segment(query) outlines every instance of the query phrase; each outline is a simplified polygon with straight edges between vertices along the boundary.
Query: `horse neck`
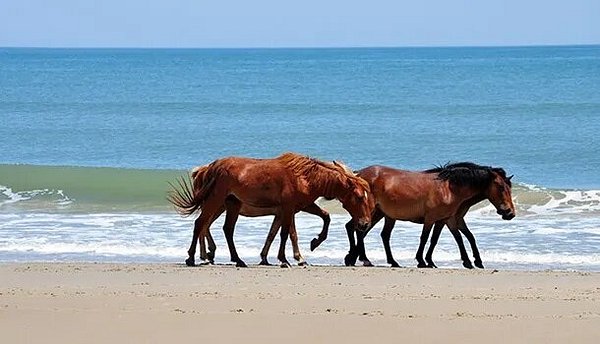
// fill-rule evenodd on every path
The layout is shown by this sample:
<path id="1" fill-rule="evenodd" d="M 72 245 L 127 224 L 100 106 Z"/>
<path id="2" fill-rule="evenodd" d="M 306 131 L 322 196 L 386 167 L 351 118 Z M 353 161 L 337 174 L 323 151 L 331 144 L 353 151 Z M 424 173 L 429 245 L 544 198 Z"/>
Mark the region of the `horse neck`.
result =
<path id="1" fill-rule="evenodd" d="M 320 166 L 319 167 L 310 171 L 306 176 L 310 186 L 310 193 L 318 196 L 322 196 L 330 198 L 337 198 L 341 196 L 347 191 L 337 173 Z"/>
<path id="2" fill-rule="evenodd" d="M 485 188 L 480 188 L 469 186 L 463 186 L 455 189 L 454 193 L 456 197 L 460 199 L 460 202 L 469 201 L 477 201 L 473 203 L 477 203 L 487 198 L 485 194 Z"/>

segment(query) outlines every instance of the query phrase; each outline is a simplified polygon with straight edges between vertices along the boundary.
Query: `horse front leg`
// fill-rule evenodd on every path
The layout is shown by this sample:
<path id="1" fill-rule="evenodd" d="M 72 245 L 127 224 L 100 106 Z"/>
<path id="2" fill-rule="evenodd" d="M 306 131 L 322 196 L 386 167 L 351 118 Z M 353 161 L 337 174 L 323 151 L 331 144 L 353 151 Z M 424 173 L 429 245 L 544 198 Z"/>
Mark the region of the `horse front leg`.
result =
<path id="1" fill-rule="evenodd" d="M 372 215 L 371 225 L 364 231 L 356 231 L 357 235 L 357 242 L 358 258 L 363 264 L 363 266 L 374 266 L 367 257 L 365 248 L 364 239 L 367 235 L 374 227 L 385 215 L 380 209 L 376 208 Z M 393 228 L 395 220 L 389 219 L 392 220 L 391 227 Z M 386 218 L 386 224 L 387 222 L 387 216 Z"/>
<path id="2" fill-rule="evenodd" d="M 460 231 L 459 233 L 457 222 L 453 220 L 454 221 L 447 221 L 447 225 L 457 244 L 464 267 L 469 269 L 473 269 L 473 266 L 466 251 L 462 238 Z"/>
<path id="3" fill-rule="evenodd" d="M 426 243 L 429 237 L 429 235 L 433 226 L 433 223 L 429 222 L 426 221 L 423 226 L 422 231 L 420 238 L 419 248 L 418 248 L 415 259 L 416 259 L 418 263 L 417 267 L 420 268 L 424 268 L 429 266 L 426 263 L 423 258 L 423 254 Z"/>
<path id="4" fill-rule="evenodd" d="M 264 265 L 268 266 L 273 265 L 268 262 L 267 256 L 268 258 L 268 252 L 273 241 L 278 231 L 281 226 L 281 215 L 276 215 L 272 223 L 271 227 L 264 245 L 262 249 L 260 254 L 261 258 L 259 265 Z"/>
<path id="5" fill-rule="evenodd" d="M 436 268 L 438 267 L 435 264 L 432 259 L 432 255 L 440 236 L 442 230 L 445 225 L 445 222 L 441 221 L 439 221 L 435 223 L 432 234 L 431 233 L 430 245 L 426 254 L 425 259 L 427 263 L 427 267 Z"/>
<path id="6" fill-rule="evenodd" d="M 477 267 L 482 269 L 484 268 L 476 242 L 474 236 L 467 226 L 463 217 L 458 221 L 459 227 L 459 231 L 464 234 L 467 239 L 468 240 L 472 250 L 474 259 L 473 263 Z"/>
<path id="7" fill-rule="evenodd" d="M 321 231 L 316 238 L 312 238 L 310 245 L 310 250 L 313 251 L 324 241 L 327 239 L 330 222 L 330 216 L 328 212 L 324 210 L 314 203 L 306 207 L 302 211 L 321 217 L 323 221 L 323 226 Z"/>
<path id="8" fill-rule="evenodd" d="M 285 253 L 285 248 L 291 227 L 293 222 L 294 212 L 289 210 L 282 211 L 281 223 L 282 223 L 280 235 L 280 245 L 278 254 L 278 258 L 280 261 L 282 267 L 292 267 L 287 260 Z"/>
<path id="9" fill-rule="evenodd" d="M 350 220 L 345 226 L 349 242 L 349 249 L 348 254 L 344 257 L 344 262 L 346 266 L 354 266 L 358 257 L 358 251 L 355 240 L 354 234 L 354 230 L 355 226 L 353 220 Z"/>

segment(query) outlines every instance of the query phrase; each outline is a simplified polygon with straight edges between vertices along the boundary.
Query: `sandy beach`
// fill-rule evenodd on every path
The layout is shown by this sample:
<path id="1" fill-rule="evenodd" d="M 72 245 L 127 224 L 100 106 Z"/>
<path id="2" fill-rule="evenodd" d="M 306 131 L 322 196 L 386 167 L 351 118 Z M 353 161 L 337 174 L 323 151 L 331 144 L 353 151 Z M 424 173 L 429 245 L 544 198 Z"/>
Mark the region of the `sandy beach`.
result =
<path id="1" fill-rule="evenodd" d="M 253 267 L 242 269 L 224 265 L 189 268 L 173 264 L 21 263 L 0 265 L 0 331 L 3 343 L 145 342 L 159 343 L 188 341 L 233 342 L 272 342 L 279 339 L 288 342 L 396 342 L 403 340 L 422 342 L 560 342 L 593 343 L 600 337 L 600 273 L 543 271 L 531 272 L 480 270 L 357 268 L 315 266 L 303 268 Z"/>

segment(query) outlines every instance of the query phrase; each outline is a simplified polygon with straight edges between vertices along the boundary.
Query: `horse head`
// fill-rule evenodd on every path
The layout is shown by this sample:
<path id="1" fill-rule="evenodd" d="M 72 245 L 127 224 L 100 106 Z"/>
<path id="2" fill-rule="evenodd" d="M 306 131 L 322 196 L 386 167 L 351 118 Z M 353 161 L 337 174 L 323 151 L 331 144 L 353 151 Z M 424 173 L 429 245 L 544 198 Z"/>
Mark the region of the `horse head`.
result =
<path id="1" fill-rule="evenodd" d="M 487 190 L 487 194 L 489 201 L 493 204 L 496 209 L 498 214 L 501 215 L 503 220 L 510 220 L 515 217 L 516 213 L 514 204 L 513 204 L 511 191 L 512 185 L 511 180 L 513 176 L 506 177 L 504 170 L 500 168 L 491 168 L 492 179 Z"/>
<path id="2" fill-rule="evenodd" d="M 369 185 L 363 178 L 359 177 L 343 164 L 333 161 L 333 165 L 340 171 L 344 187 L 347 192 L 344 192 L 336 198 L 342 203 L 343 208 L 348 211 L 355 223 L 358 230 L 365 230 L 369 227 L 371 220 L 371 214 L 373 213 L 375 206 L 375 201 Z"/>

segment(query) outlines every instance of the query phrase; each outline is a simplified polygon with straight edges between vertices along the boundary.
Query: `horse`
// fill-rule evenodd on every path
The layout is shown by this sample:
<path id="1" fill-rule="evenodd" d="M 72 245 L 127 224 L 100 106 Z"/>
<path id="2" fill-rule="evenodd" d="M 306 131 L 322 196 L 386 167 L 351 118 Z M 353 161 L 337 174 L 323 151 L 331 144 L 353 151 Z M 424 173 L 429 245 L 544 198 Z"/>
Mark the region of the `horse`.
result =
<path id="1" fill-rule="evenodd" d="M 430 246 L 428 253 L 430 265 L 422 259 L 424 248 L 434 223 L 437 229 L 431 243 L 436 243 L 440 232 L 444 225 L 448 226 L 459 246 L 464 267 L 470 267 L 470 262 L 458 231 L 464 232 L 475 251 L 476 247 L 474 238 L 466 226 L 463 217 L 472 205 L 487 198 L 504 220 L 510 220 L 515 217 L 516 213 L 511 194 L 511 176 L 507 177 L 504 169 L 478 165 L 470 162 L 462 162 L 443 166 L 420 172 L 400 170 L 384 166 L 371 166 L 358 171 L 358 176 L 367 180 L 375 197 L 376 207 L 372 216 L 371 226 L 361 233 L 357 231 L 357 243 L 354 243 L 354 227 L 352 221 L 345 224 L 350 245 L 349 253 L 345 258 L 345 265 L 354 265 L 358 256 L 367 265 L 371 265 L 366 256 L 364 249 L 364 237 L 372 227 L 384 217 L 385 222 L 381 235 L 385 249 L 387 262 L 393 267 L 399 267 L 391 252 L 389 241 L 396 220 L 408 221 L 423 224 L 419 247 L 416 256 L 418 267 L 434 267 L 431 257 L 435 245 Z M 475 260 L 482 266 L 478 251 Z"/>
<path id="2" fill-rule="evenodd" d="M 260 254 L 261 260 L 259 265 L 271 265 L 268 261 L 267 257 L 270 246 L 281 225 L 281 217 L 276 208 L 263 208 L 253 207 L 243 203 L 240 211 L 240 215 L 248 217 L 254 217 L 274 215 L 274 219 L 270 229 L 268 238 Z M 328 212 L 321 208 L 316 203 L 312 203 L 300 211 L 319 216 L 323 221 L 323 225 L 322 232 L 328 232 L 328 228 L 330 223 L 330 217 Z M 204 181 L 204 177 L 209 165 L 204 165 L 193 168 L 191 174 L 192 185 L 197 189 L 201 188 Z M 209 250 L 207 253 L 209 263 L 213 263 L 216 249 L 216 245 L 209 230 L 206 239 L 206 244 L 203 238 L 199 237 L 198 241 L 200 245 L 206 245 L 207 243 Z M 224 205 L 221 210 L 215 214 L 215 219 L 219 217 L 225 210 Z M 302 266 L 306 264 L 303 258 L 299 257 L 298 265 Z M 181 188 L 185 180 L 178 182 Z"/>
<path id="3" fill-rule="evenodd" d="M 200 215 L 195 222 L 192 240 L 186 261 L 187 266 L 193 266 L 195 262 L 196 241 L 207 236 L 211 224 L 216 219 L 215 215 L 224 207 L 226 212 L 224 230 L 229 248 L 231 259 L 239 267 L 247 266 L 238 256 L 233 240 L 233 232 L 243 204 L 258 208 L 274 208 L 281 217 L 281 239 L 278 257 L 283 266 L 290 266 L 284 254 L 288 235 L 291 236 L 295 259 L 300 260 L 301 256 L 298 246 L 294 218 L 295 213 L 314 203 L 318 197 L 337 198 L 351 215 L 356 230 L 367 230 L 375 204 L 369 185 L 365 180 L 348 172 L 347 168 L 336 162 L 328 163 L 312 158 L 294 153 L 286 153 L 273 159 L 258 159 L 242 157 L 228 157 L 217 160 L 208 165 L 200 188 L 194 188 L 192 183 L 184 183 L 170 193 L 169 200 L 181 215 L 188 216 L 201 209 Z M 207 260 L 207 255 L 201 244 L 201 258 Z"/>

